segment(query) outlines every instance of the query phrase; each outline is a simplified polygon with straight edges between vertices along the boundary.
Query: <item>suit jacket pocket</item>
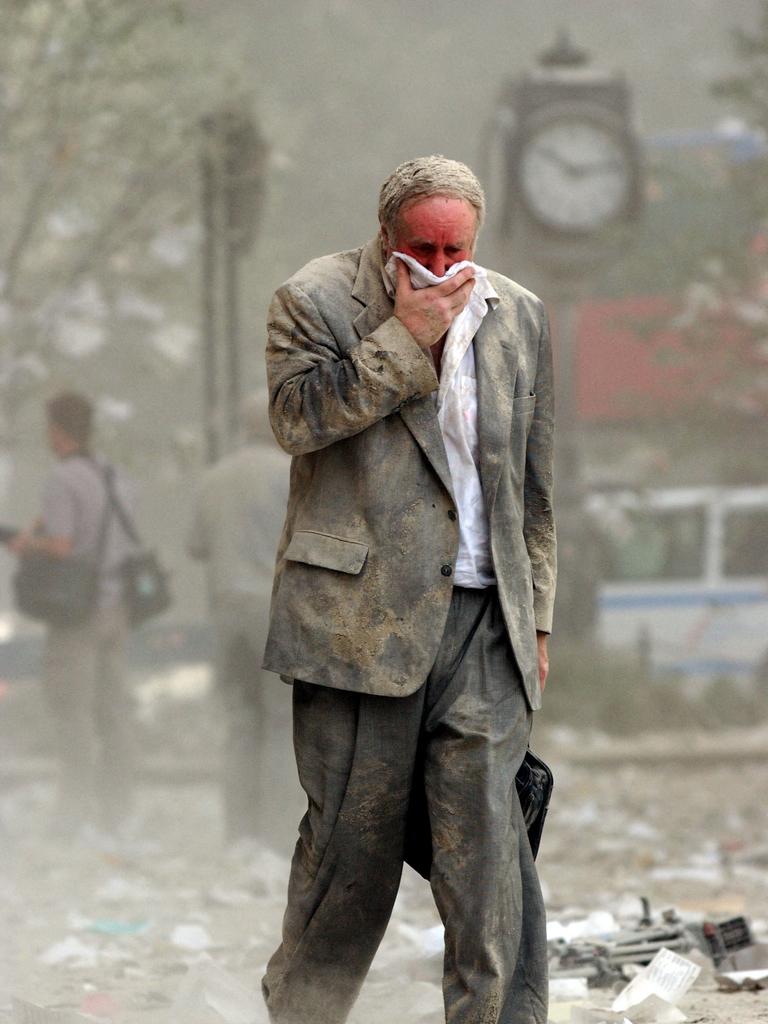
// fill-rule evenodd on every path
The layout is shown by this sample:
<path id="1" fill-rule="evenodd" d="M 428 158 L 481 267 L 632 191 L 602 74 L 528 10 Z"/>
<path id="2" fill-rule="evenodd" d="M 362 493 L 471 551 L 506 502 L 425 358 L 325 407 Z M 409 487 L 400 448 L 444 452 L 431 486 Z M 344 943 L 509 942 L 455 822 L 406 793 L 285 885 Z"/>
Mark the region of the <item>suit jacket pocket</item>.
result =
<path id="1" fill-rule="evenodd" d="M 309 531 L 295 531 L 284 554 L 285 560 L 303 563 L 353 575 L 359 574 L 364 566 L 368 553 L 368 546 L 362 543 L 343 539 L 331 535 Z"/>
<path id="2" fill-rule="evenodd" d="M 534 409 L 536 402 L 536 395 L 533 394 L 513 398 L 512 408 L 513 414 L 519 414 L 528 412 Z"/>

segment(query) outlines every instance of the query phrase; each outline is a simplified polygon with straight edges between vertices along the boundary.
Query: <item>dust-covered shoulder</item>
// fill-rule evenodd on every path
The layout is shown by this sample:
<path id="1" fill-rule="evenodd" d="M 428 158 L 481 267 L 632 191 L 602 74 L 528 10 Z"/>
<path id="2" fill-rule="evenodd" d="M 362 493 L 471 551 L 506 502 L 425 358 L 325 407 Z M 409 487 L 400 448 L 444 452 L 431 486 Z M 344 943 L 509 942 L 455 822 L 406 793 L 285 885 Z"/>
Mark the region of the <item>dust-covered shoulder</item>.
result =
<path id="1" fill-rule="evenodd" d="M 528 319 L 540 329 L 546 320 L 546 312 L 542 300 L 536 295 L 515 281 L 499 273 L 489 270 L 488 275 L 490 282 L 495 289 L 500 298 L 502 307 L 507 311 L 515 310 L 520 319 Z"/>
<path id="2" fill-rule="evenodd" d="M 290 277 L 277 291 L 298 290 L 308 296 L 316 303 L 330 292 L 335 293 L 338 289 L 350 294 L 358 272 L 363 247 L 322 256 L 311 260 Z"/>

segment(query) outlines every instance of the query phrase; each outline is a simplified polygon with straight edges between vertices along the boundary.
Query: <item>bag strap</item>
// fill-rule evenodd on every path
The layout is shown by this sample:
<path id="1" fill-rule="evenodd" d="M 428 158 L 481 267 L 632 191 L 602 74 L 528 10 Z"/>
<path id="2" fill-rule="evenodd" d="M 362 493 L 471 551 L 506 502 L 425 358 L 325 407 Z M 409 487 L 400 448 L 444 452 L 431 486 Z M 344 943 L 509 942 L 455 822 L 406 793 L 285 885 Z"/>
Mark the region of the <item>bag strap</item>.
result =
<path id="1" fill-rule="evenodd" d="M 101 518 L 96 548 L 96 556 L 94 562 L 96 570 L 100 570 L 103 562 L 107 539 L 108 529 L 113 509 L 111 503 L 107 501 Z M 101 473 L 100 468 L 95 460 L 91 460 L 95 468 Z"/>
<path id="2" fill-rule="evenodd" d="M 132 518 L 121 501 L 115 487 L 115 471 L 113 466 L 107 465 L 104 470 L 104 479 L 107 491 L 108 503 L 109 508 L 114 510 L 126 535 L 137 547 L 141 547 L 141 540 Z"/>

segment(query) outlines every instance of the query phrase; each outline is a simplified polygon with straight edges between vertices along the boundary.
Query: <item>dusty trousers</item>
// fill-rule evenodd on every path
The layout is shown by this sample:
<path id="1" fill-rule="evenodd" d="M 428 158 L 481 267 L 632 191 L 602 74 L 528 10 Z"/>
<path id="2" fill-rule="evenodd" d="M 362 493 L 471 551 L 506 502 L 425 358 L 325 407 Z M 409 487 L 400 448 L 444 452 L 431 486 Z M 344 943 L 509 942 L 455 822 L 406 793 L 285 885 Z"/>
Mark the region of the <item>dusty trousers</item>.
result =
<path id="1" fill-rule="evenodd" d="M 274 1024 L 342 1024 L 350 1012 L 389 921 L 414 820 L 414 808 L 425 806 L 432 838 L 431 889 L 445 929 L 443 992 L 447 1024 L 545 1024 L 547 1016 L 546 914 L 516 792 L 515 777 L 530 735 L 531 716 L 510 647 L 495 589 L 480 591 L 455 588 L 439 654 L 423 687 L 407 698 L 378 697 L 294 682 L 294 741 L 299 777 L 309 800 L 292 863 L 282 942 L 269 963 L 262 987 Z"/>

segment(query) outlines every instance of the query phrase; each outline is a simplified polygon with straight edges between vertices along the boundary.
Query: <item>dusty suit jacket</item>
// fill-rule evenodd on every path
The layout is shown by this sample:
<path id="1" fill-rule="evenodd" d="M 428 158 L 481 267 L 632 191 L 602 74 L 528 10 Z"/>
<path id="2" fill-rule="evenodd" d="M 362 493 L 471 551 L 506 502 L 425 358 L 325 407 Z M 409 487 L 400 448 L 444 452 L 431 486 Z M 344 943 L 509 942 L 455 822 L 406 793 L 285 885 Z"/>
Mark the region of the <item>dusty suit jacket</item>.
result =
<path id="1" fill-rule="evenodd" d="M 397 317 L 383 283 L 380 244 L 376 238 L 362 248 L 311 261 L 275 293 L 268 316 L 267 367 L 272 428 L 280 445 L 293 456 L 286 522 L 278 550 L 264 667 L 291 679 L 384 696 L 406 696 L 424 684 L 439 647 L 450 604 L 459 533 L 450 473 L 436 413 L 437 376 L 430 354 L 421 350 Z M 536 630 L 550 631 L 555 582 L 555 535 L 552 509 L 553 389 L 549 333 L 541 301 L 513 281 L 491 272 L 490 280 L 502 300 L 488 311 L 474 340 L 478 391 L 479 470 L 489 518 L 490 541 L 500 601 L 513 650 L 532 709 L 540 706 Z"/>

